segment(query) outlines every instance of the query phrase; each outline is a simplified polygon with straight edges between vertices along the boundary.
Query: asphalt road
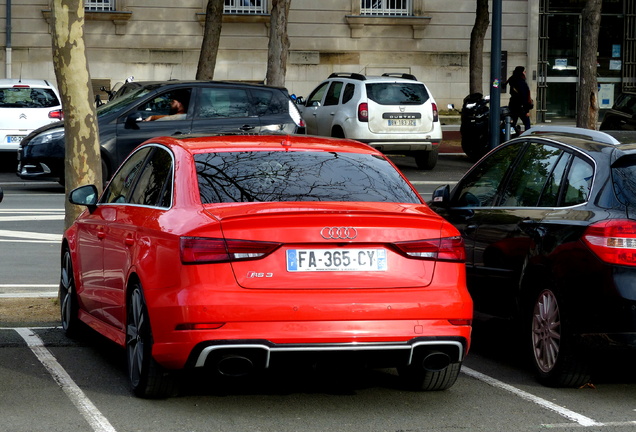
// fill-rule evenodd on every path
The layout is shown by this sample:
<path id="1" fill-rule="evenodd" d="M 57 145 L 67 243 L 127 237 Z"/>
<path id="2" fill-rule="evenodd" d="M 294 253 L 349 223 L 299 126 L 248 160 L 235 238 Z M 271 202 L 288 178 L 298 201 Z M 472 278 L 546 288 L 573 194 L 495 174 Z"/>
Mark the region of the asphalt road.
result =
<path id="1" fill-rule="evenodd" d="M 95 431 L 100 432 L 156 431 L 288 432 L 339 431 L 348 432 L 493 431 L 518 432 L 548 429 L 558 431 L 632 431 L 636 426 L 636 374 L 633 358 L 611 356 L 599 363 L 599 371 L 594 382 L 580 389 L 553 389 L 540 386 L 522 357 L 524 348 L 508 323 L 490 319 L 480 319 L 475 321 L 473 345 L 456 384 L 449 391 L 425 393 L 403 390 L 392 370 L 275 370 L 246 382 L 234 381 L 223 383 L 202 374 L 183 374 L 180 395 L 166 400 L 144 400 L 133 397 L 128 389 L 124 352 L 90 331 L 75 340 L 67 339 L 58 327 L 36 328 L 37 323 L 25 328 L 0 328 L 0 431 L 15 432 Z M 58 277 L 59 241 L 63 226 L 64 192 L 57 184 L 22 182 L 10 172 L 0 173 L 0 185 L 5 191 L 5 199 L 0 205 L 0 302 L 3 294 L 45 295 L 56 290 Z M 395 161 L 426 199 L 437 185 L 456 182 L 471 164 L 461 155 L 443 155 L 436 170 L 426 172 L 417 170 L 412 159 L 395 157 Z"/>

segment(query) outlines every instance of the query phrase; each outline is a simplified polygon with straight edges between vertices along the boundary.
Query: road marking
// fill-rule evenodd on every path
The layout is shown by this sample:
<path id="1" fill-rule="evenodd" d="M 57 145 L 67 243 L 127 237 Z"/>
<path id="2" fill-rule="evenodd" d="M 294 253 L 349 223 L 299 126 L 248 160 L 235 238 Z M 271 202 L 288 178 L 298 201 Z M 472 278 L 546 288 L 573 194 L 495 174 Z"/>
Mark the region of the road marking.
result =
<path id="1" fill-rule="evenodd" d="M 30 328 L 15 328 L 14 330 L 23 338 L 31 350 L 61 388 L 66 394 L 95 432 L 116 432 L 116 430 L 87 397 L 58 362 L 49 350 L 44 345 L 43 341 Z"/>
<path id="2" fill-rule="evenodd" d="M 544 408 L 552 411 L 566 418 L 571 420 L 584 427 L 595 426 L 606 426 L 604 424 L 560 406 L 510 385 L 502 382 L 491 377 L 466 367 L 462 367 L 462 372 L 474 378 L 484 382 L 494 387 L 502 389 L 511 393 L 523 399 L 534 403 Z"/>
<path id="3" fill-rule="evenodd" d="M 61 234 L 49 234 L 32 232 L 24 231 L 4 230 L 0 230 L 0 237 L 4 237 L 14 239 L 19 239 L 23 240 L 27 242 L 44 242 L 48 243 L 55 242 L 59 242 L 63 239 Z M 0 241 L 16 241 L 12 240 L 0 239 Z"/>

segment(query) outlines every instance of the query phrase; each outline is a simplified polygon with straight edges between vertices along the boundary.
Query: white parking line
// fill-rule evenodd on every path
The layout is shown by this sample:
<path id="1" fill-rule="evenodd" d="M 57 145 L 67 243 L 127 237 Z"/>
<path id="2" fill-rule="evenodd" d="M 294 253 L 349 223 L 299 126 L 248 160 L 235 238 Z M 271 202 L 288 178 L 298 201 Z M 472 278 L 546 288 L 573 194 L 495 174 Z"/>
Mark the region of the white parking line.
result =
<path id="1" fill-rule="evenodd" d="M 60 242 L 62 238 L 62 234 L 49 234 L 24 231 L 4 230 L 0 230 L 0 237 L 4 237 L 12 239 L 18 239 L 27 241 L 44 242 Z"/>
<path id="2" fill-rule="evenodd" d="M 116 432 L 116 430 L 87 397 L 58 362 L 49 350 L 45 348 L 42 340 L 28 328 L 15 328 L 14 330 L 24 339 L 31 350 L 66 394 L 90 425 L 93 431 L 98 432 Z"/>
<path id="3" fill-rule="evenodd" d="M 597 426 L 606 426 L 604 424 L 560 406 L 510 385 L 495 379 L 489 376 L 462 366 L 462 372 L 469 376 L 484 382 L 494 387 L 502 389 L 511 393 L 523 399 L 534 403 L 544 408 L 552 411 L 566 418 L 571 420 L 584 427 Z"/>

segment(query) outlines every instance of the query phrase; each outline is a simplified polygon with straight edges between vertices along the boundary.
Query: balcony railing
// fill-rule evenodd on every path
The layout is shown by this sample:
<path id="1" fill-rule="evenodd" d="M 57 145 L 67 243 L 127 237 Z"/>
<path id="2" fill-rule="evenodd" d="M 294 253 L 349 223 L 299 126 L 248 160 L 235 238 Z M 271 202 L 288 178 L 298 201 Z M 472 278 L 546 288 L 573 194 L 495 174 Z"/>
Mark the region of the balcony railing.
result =
<path id="1" fill-rule="evenodd" d="M 361 0 L 361 15 L 388 16 L 412 16 L 412 0 Z"/>
<path id="2" fill-rule="evenodd" d="M 225 0 L 224 11 L 225 14 L 268 14 L 267 0 Z"/>
<path id="3" fill-rule="evenodd" d="M 84 5 L 86 11 L 97 12 L 112 11 L 116 11 L 115 4 L 115 0 L 85 0 Z"/>

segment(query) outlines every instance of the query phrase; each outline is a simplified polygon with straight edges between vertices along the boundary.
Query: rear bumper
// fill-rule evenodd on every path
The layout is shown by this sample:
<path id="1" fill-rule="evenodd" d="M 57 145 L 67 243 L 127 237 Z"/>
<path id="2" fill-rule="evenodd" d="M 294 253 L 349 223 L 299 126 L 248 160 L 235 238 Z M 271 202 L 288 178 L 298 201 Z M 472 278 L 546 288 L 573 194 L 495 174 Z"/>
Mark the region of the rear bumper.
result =
<path id="1" fill-rule="evenodd" d="M 188 367 L 203 367 L 225 373 L 223 363 L 230 359 L 244 359 L 255 369 L 266 369 L 286 365 L 294 365 L 344 359 L 348 362 L 378 367 L 396 367 L 407 366 L 434 353 L 445 354 L 451 363 L 463 361 L 467 348 L 467 341 L 462 338 L 430 338 L 422 337 L 403 342 L 351 343 L 331 344 L 276 344 L 266 340 L 222 341 L 213 341 L 202 343 L 195 347 L 187 363 Z"/>
<path id="2" fill-rule="evenodd" d="M 315 361 L 323 357 L 352 358 L 359 363 L 381 367 L 396 367 L 410 365 L 414 357 L 433 352 L 443 352 L 454 362 L 462 361 L 470 347 L 471 325 L 452 325 L 448 320 L 378 320 L 373 321 L 293 322 L 277 322 L 229 323 L 216 330 L 186 330 L 173 332 L 169 342 L 156 342 L 153 346 L 153 358 L 165 367 L 175 369 L 186 367 L 215 367 L 219 360 L 231 356 L 247 357 L 259 369 L 286 363 L 292 358 L 294 363 L 302 360 Z"/>

